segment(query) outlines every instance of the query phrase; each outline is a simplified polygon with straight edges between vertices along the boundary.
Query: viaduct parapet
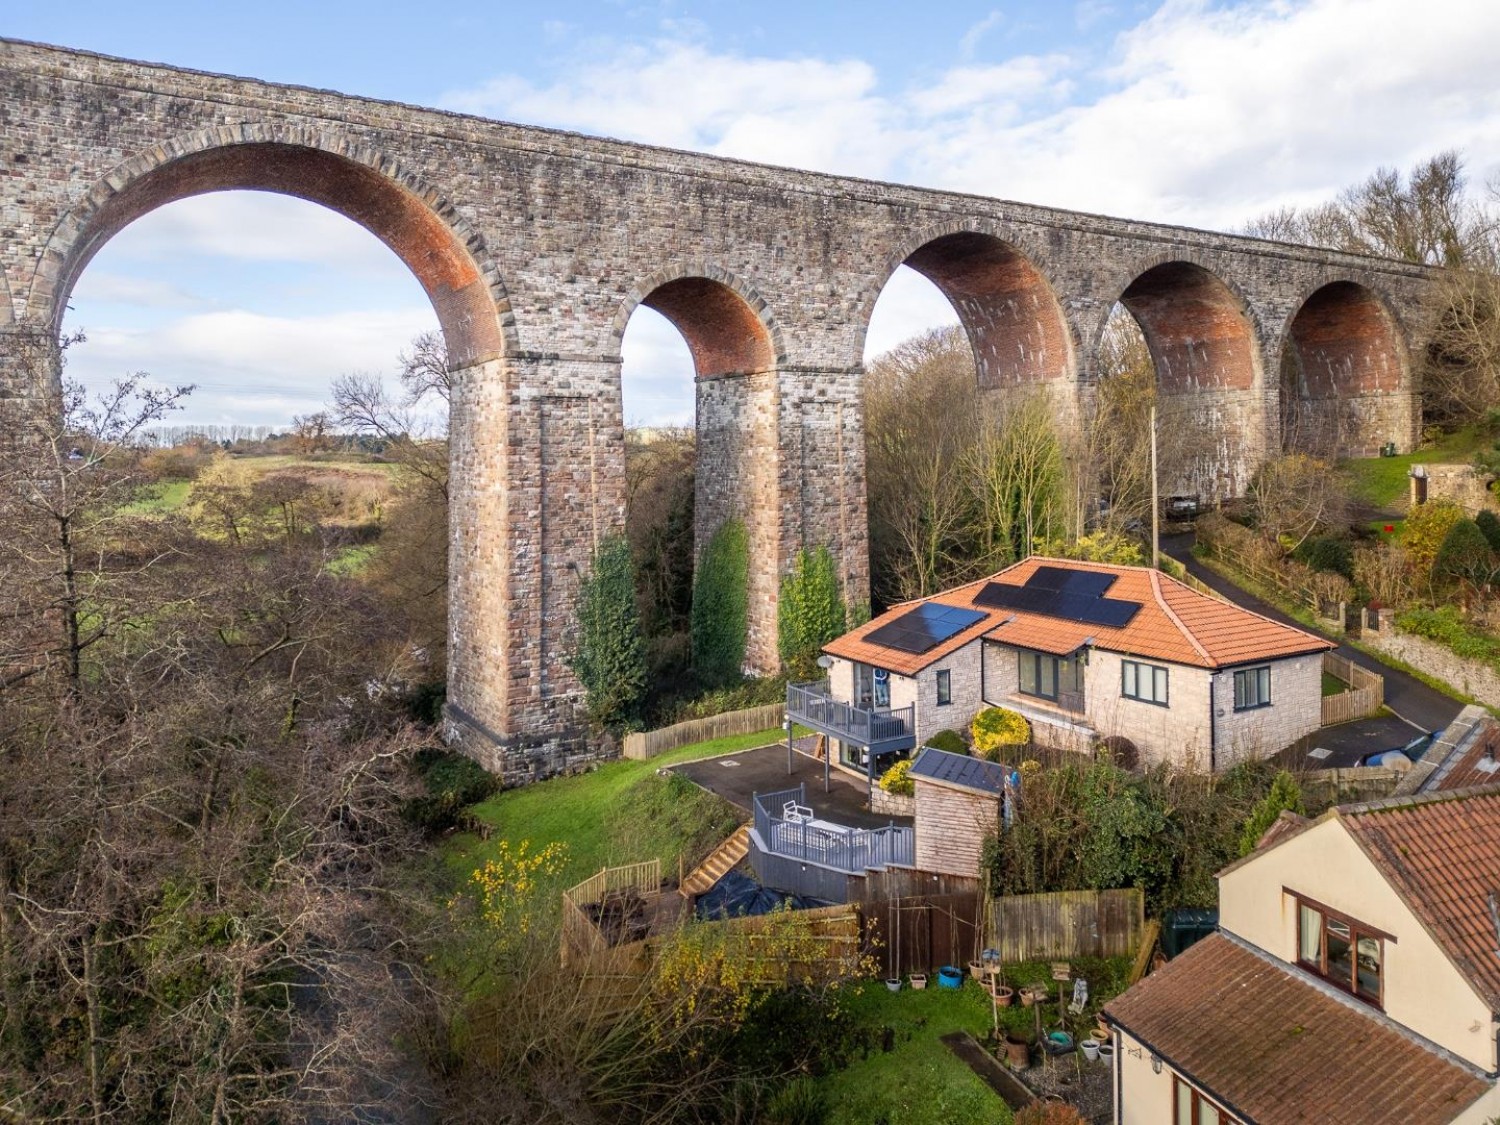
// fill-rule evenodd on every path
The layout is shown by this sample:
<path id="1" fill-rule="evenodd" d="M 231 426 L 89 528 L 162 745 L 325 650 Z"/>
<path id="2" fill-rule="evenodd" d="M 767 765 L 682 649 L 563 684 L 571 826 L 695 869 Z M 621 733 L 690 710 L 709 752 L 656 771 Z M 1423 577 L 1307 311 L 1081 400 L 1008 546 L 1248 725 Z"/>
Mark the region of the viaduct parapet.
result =
<path id="1" fill-rule="evenodd" d="M 972 342 L 984 388 L 1036 385 L 1075 405 L 1088 399 L 1107 315 L 1121 301 L 1143 326 L 1163 394 L 1189 397 L 1214 449 L 1180 488 L 1220 497 L 1238 493 L 1263 456 L 1282 447 L 1286 418 L 1361 452 L 1390 441 L 1409 449 L 1419 424 L 1411 370 L 1428 272 L 1420 267 L 1239 237 L 663 150 L 331 93 L 0 40 L 0 333 L 58 332 L 71 288 L 96 251 L 129 222 L 175 199 L 228 188 L 274 191 L 322 203 L 368 228 L 404 260 L 433 302 L 456 370 L 451 419 L 449 722 L 466 751 L 516 781 L 578 760 L 577 683 L 566 666 L 579 579 L 597 542 L 624 522 L 624 456 L 619 347 L 630 314 L 641 304 L 662 312 L 685 336 L 697 367 L 698 545 L 732 515 L 744 519 L 750 534 L 751 664 L 774 668 L 777 584 L 801 546 L 830 546 L 851 601 L 869 592 L 861 353 L 873 305 L 891 274 L 903 262 L 932 279 L 954 304 Z"/>

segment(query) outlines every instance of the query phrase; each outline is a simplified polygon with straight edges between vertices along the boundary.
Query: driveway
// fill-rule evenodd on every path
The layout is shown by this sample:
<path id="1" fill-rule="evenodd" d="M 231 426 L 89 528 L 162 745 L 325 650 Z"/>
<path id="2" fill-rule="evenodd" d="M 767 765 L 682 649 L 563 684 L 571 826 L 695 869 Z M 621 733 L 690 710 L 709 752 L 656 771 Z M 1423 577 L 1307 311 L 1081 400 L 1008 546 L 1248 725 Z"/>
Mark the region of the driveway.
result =
<path id="1" fill-rule="evenodd" d="M 1393 732 L 1399 736 L 1388 740 L 1388 747 L 1398 747 L 1418 734 L 1443 729 L 1465 705 L 1430 687 L 1414 677 L 1344 643 L 1340 643 L 1336 651 L 1356 664 L 1383 676 L 1385 705 L 1400 721 L 1400 725 L 1382 727 L 1389 719 L 1361 720 L 1318 732 L 1325 747 L 1334 742 L 1353 747 L 1367 737 L 1371 741 L 1386 739 Z M 1268 618 L 1300 628 L 1307 628 L 1284 613 L 1205 567 L 1191 552 L 1194 541 L 1192 533 L 1162 537 L 1162 552 L 1184 564 L 1192 576 L 1237 604 Z M 1324 765 L 1330 768 L 1353 763 L 1325 761 Z M 1373 745 L 1371 749 L 1384 749 L 1387 745 Z"/>
<path id="2" fill-rule="evenodd" d="M 828 793 L 824 789 L 824 763 L 800 752 L 792 751 L 789 773 L 787 748 L 784 743 L 719 757 L 681 764 L 670 769 L 734 804 L 750 817 L 752 795 L 794 788 L 800 783 L 806 783 L 806 802 L 818 817 L 857 828 L 881 828 L 891 824 L 910 826 L 911 818 L 876 815 L 869 812 L 865 781 L 831 768 Z"/>

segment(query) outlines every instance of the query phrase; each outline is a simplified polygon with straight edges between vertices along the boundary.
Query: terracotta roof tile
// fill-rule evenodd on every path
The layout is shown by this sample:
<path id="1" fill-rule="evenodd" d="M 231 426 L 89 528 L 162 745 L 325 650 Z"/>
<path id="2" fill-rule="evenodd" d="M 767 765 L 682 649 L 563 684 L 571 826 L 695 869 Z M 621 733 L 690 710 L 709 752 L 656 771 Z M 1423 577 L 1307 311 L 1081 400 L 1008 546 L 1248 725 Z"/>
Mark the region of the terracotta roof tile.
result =
<path id="1" fill-rule="evenodd" d="M 867 635 L 919 603 L 906 602 L 824 646 L 827 653 L 910 676 L 982 636 L 1014 646 L 1066 656 L 1088 641 L 1102 649 L 1180 664 L 1213 668 L 1333 649 L 1332 642 L 1197 592 L 1154 569 L 1062 560 L 1033 556 L 987 578 L 948 590 L 923 601 L 985 610 L 986 618 L 925 653 L 911 654 L 865 641 Z M 1119 628 L 1085 624 L 1032 612 L 974 606 L 973 599 L 988 581 L 1020 586 L 1042 565 L 1114 575 L 1116 579 L 1107 592 L 1109 598 L 1134 602 L 1143 606 L 1127 625 Z"/>
<path id="2" fill-rule="evenodd" d="M 1500 939 L 1490 912 L 1488 895 L 1500 891 L 1500 790 L 1488 788 L 1382 800 L 1336 810 L 1346 828 L 1458 968 L 1494 1011 L 1500 1012 Z"/>
<path id="3" fill-rule="evenodd" d="M 1437 1125 L 1451 1121 L 1490 1087 L 1472 1070 L 1444 1056 L 1357 1002 L 1334 997 L 1296 970 L 1217 933 L 1200 942 L 1105 1006 L 1105 1014 L 1238 1117 L 1255 1122 L 1319 1121 L 1341 1125 Z"/>
<path id="4" fill-rule="evenodd" d="M 1474 736 L 1467 744 L 1454 747 L 1423 784 L 1422 791 L 1448 791 L 1500 784 L 1500 724 L 1487 717 L 1482 719 Z"/>

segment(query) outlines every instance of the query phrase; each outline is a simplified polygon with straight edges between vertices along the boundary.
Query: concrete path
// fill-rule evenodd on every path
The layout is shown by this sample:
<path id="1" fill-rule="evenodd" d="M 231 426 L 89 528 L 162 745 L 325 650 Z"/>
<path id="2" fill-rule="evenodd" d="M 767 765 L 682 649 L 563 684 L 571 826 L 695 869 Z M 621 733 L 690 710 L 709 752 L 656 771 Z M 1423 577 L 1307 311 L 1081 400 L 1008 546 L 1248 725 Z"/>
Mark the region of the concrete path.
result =
<path id="1" fill-rule="evenodd" d="M 1382 675 L 1385 680 L 1384 696 L 1386 705 L 1412 732 L 1407 739 L 1397 740 L 1396 746 L 1420 733 L 1438 730 L 1450 723 L 1464 705 L 1458 701 L 1430 687 L 1414 677 L 1344 643 L 1340 643 L 1337 652 L 1362 667 Z M 1306 628 L 1284 613 L 1205 567 L 1191 552 L 1194 540 L 1192 533 L 1162 537 L 1161 544 L 1163 552 L 1186 566 L 1191 575 L 1237 604 L 1274 620 L 1301 628 Z M 1358 722 L 1325 729 L 1323 733 L 1325 746 L 1335 731 L 1340 732 L 1380 720 L 1363 720 Z M 1356 731 L 1350 731 L 1348 737 L 1357 737 Z M 1372 750 L 1386 747 L 1373 744 Z"/>

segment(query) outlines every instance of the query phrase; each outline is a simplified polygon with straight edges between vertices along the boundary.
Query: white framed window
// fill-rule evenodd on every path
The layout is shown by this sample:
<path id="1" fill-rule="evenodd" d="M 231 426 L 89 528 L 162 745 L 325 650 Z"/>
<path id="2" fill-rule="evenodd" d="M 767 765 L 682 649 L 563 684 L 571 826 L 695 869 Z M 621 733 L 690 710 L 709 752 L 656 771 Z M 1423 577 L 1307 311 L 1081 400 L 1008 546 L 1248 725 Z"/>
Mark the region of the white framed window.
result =
<path id="1" fill-rule="evenodd" d="M 1122 695 L 1127 698 L 1164 706 L 1169 706 L 1168 688 L 1169 668 L 1127 660 L 1122 662 Z"/>

